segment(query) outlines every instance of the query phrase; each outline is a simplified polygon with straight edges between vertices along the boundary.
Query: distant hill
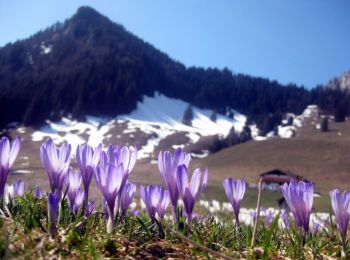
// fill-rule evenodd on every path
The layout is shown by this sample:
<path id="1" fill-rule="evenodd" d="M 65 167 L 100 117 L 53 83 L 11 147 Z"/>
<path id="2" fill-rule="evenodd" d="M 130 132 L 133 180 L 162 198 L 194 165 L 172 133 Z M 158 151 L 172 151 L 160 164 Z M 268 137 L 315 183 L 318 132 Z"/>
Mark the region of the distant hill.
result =
<path id="1" fill-rule="evenodd" d="M 337 90 L 337 89 L 340 90 L 349 92 L 350 90 L 350 70 L 343 73 L 343 74 L 329 81 L 324 87 L 327 88 Z"/>
<path id="2" fill-rule="evenodd" d="M 227 69 L 221 70 L 211 68 L 207 69 L 194 67 L 186 68 L 182 63 L 175 61 L 168 56 L 89 7 L 81 7 L 74 16 L 62 23 L 57 23 L 27 39 L 8 44 L 0 49 L 0 130 L 9 123 L 15 121 L 30 125 L 40 125 L 47 119 L 57 119 L 66 114 L 72 114 L 73 118 L 84 119 L 86 115 L 107 115 L 114 116 L 132 111 L 143 97 L 158 92 L 170 97 L 178 98 L 198 107 L 212 110 L 222 114 L 230 114 L 232 108 L 249 117 L 249 121 L 254 121 L 265 133 L 272 129 L 286 112 L 301 113 L 308 104 L 315 103 L 328 110 L 334 109 L 334 104 L 346 100 L 344 95 L 340 95 L 334 90 L 327 90 L 327 95 L 322 87 L 309 91 L 292 84 L 284 86 L 275 81 L 233 73 Z M 350 107 L 346 106 L 346 112 L 350 112 Z"/>

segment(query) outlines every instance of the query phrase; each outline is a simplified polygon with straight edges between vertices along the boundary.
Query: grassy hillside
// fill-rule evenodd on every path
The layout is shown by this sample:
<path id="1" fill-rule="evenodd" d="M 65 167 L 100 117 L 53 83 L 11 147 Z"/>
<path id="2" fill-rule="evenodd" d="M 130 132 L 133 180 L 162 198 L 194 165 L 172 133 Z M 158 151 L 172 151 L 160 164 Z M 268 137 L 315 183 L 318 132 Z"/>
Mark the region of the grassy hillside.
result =
<path id="1" fill-rule="evenodd" d="M 266 141 L 252 141 L 226 149 L 202 159 L 193 159 L 192 168 L 199 167 L 203 168 L 208 167 L 210 174 L 210 180 L 204 196 L 210 199 L 226 200 L 222 186 L 222 182 L 225 177 L 246 178 L 249 183 L 257 183 L 260 173 L 277 168 L 284 170 L 289 170 L 314 182 L 316 191 L 322 194 L 321 198 L 315 198 L 315 205 L 318 210 L 328 210 L 329 197 L 328 193 L 331 188 L 349 189 L 350 179 L 350 122 L 340 123 L 330 122 L 330 132 L 321 133 L 311 120 L 305 122 L 304 126 L 300 129 L 295 138 L 289 139 L 274 138 Z M 32 142 L 30 137 L 31 131 L 27 128 L 20 154 L 14 166 L 14 170 L 24 169 L 33 171 L 32 173 L 16 174 L 11 174 L 10 181 L 20 178 L 26 181 L 29 187 L 40 184 L 48 189 L 47 177 L 42 168 L 39 158 L 39 152 L 40 142 Z M 162 182 L 160 178 L 156 164 L 144 160 L 138 162 L 130 177 L 132 181 L 143 184 Z M 276 206 L 276 200 L 282 195 L 277 192 L 264 192 L 263 206 Z M 256 202 L 256 190 L 248 190 L 244 206 L 253 207 Z M 72 168 L 76 168 L 74 159 Z M 19 134 L 14 130 L 13 135 Z"/>

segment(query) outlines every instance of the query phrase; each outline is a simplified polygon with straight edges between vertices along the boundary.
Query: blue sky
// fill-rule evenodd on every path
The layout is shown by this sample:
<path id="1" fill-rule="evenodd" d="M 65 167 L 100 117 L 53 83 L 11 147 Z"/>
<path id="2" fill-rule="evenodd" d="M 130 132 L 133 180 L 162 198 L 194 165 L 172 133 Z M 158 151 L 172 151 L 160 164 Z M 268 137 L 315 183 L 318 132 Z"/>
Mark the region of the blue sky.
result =
<path id="1" fill-rule="evenodd" d="M 79 6 L 86 5 L 91 6 L 114 21 L 122 24 L 127 29 L 184 64 L 188 66 L 216 67 L 220 68 L 227 67 L 233 71 L 277 80 L 283 83 L 292 82 L 310 87 L 320 83 L 325 83 L 330 79 L 350 69 L 350 0 L 244 0 L 240 1 L 230 0 L 209 1 L 205 0 L 151 0 L 147 1 L 127 0 L 123 1 L 113 0 L 84 1 L 76 0 L 63 0 L 57 1 L 37 0 L 33 1 L 23 0 L 0 0 L 0 46 L 25 38 L 57 21 L 62 21 L 74 14 Z"/>

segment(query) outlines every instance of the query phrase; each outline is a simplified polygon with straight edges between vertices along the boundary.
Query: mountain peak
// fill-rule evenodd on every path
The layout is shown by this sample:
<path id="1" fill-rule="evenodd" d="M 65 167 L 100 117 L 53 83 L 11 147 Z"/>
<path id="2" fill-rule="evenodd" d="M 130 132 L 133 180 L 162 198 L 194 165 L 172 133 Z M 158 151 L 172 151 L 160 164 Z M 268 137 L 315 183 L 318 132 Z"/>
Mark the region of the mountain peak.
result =
<path id="1" fill-rule="evenodd" d="M 103 17 L 103 15 L 99 13 L 99 12 L 92 8 L 88 6 L 82 6 L 80 7 L 79 7 L 75 15 L 73 16 L 76 18 L 81 18 L 85 19 L 90 18 L 94 18 L 99 17 L 99 18 Z"/>

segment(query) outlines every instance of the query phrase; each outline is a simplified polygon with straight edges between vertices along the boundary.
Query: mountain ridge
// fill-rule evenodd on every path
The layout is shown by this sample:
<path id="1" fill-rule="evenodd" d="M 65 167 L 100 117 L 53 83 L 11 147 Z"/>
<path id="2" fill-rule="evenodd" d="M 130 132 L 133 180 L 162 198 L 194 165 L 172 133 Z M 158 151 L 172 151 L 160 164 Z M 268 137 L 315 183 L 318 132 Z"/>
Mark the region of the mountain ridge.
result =
<path id="1" fill-rule="evenodd" d="M 28 38 L 0 48 L 0 128 L 13 121 L 18 121 L 28 125 L 42 124 L 47 118 L 54 119 L 70 113 L 76 118 L 84 118 L 85 114 L 114 116 L 132 111 L 144 95 L 152 96 L 156 91 L 171 97 L 178 98 L 202 108 L 211 109 L 225 115 L 230 109 L 234 109 L 246 115 L 268 133 L 286 112 L 301 113 L 306 106 L 314 101 L 330 111 L 341 96 L 332 96 L 332 102 L 328 101 L 329 97 L 322 94 L 322 89 L 310 91 L 292 84 L 284 86 L 276 81 L 234 73 L 227 69 L 205 69 L 197 67 L 187 67 L 126 30 L 120 25 L 111 21 L 90 7 L 80 7 L 77 13 L 63 23 L 58 23 Z"/>

